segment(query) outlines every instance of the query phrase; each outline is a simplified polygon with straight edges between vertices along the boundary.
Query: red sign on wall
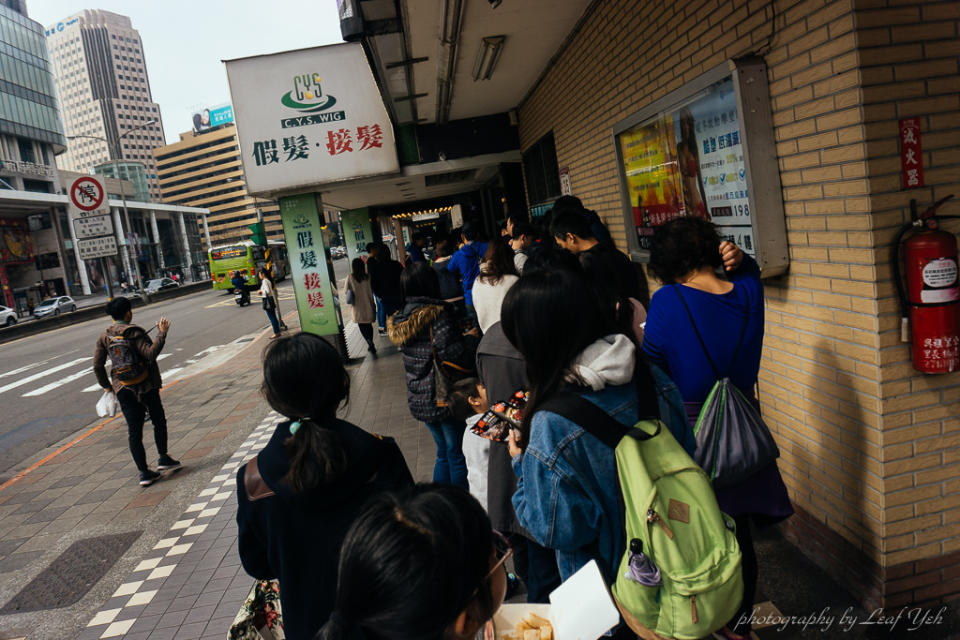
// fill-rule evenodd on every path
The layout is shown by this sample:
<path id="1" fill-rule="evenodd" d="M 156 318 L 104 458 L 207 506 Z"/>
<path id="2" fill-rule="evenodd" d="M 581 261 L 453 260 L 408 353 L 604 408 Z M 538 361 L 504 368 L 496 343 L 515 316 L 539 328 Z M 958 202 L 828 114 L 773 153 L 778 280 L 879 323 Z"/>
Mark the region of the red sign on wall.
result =
<path id="1" fill-rule="evenodd" d="M 899 121 L 900 148 L 901 152 L 902 182 L 904 189 L 924 187 L 923 163 L 920 118 L 907 118 Z"/>

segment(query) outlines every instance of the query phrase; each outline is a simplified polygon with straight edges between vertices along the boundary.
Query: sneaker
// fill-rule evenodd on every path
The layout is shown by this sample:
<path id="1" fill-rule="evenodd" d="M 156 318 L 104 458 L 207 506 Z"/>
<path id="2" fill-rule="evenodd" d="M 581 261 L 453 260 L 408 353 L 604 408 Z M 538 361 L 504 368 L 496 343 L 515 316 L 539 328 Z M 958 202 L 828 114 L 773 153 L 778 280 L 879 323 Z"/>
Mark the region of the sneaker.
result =
<path id="1" fill-rule="evenodd" d="M 386 336 L 387 334 L 386 329 L 384 328 L 378 328 L 378 334 L 381 336 Z"/>
<path id="2" fill-rule="evenodd" d="M 148 470 L 140 472 L 140 478 L 139 482 L 140 486 L 146 487 L 152 485 L 156 481 L 161 478 L 161 474 L 155 471 L 148 469 Z"/>
<path id="3" fill-rule="evenodd" d="M 158 461 L 157 469 L 162 471 L 174 469 L 181 467 L 181 462 L 174 459 L 168 455 L 161 455 Z"/>

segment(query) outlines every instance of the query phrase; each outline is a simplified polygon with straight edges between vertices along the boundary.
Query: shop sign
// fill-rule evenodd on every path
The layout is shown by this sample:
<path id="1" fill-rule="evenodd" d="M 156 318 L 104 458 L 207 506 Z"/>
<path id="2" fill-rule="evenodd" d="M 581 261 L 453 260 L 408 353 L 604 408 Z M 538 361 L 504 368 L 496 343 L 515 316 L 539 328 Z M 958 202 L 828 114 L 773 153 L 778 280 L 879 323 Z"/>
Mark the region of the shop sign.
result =
<path id="1" fill-rule="evenodd" d="M 561 194 L 564 195 L 573 195 L 572 185 L 570 177 L 569 167 L 564 167 L 559 169 L 559 178 Z"/>
<path id="2" fill-rule="evenodd" d="M 351 263 L 353 259 L 366 255 L 366 245 L 373 241 L 368 209 L 364 208 L 359 210 L 341 211 L 340 217 L 348 259 Z"/>
<path id="3" fill-rule="evenodd" d="M 340 329 L 325 253 L 321 221 L 315 194 L 309 193 L 280 198 L 280 213 L 288 252 L 296 299 L 302 330 L 322 336 L 337 334 Z"/>
<path id="4" fill-rule="evenodd" d="M 115 236 L 110 235 L 86 239 L 78 239 L 77 244 L 81 260 L 88 260 L 103 257 L 113 256 L 117 254 L 117 246 Z"/>
<path id="5" fill-rule="evenodd" d="M 350 179 L 399 171 L 393 128 L 362 46 L 358 43 L 346 43 L 228 61 L 226 65 L 248 191 L 256 195 L 290 191 Z"/>
<path id="6" fill-rule="evenodd" d="M 732 78 L 728 78 L 712 86 L 709 91 L 684 105 L 624 131 L 618 138 L 626 182 L 641 249 L 647 249 L 655 228 L 671 219 L 685 215 L 701 216 L 725 229 L 725 235 L 743 238 L 742 248 L 752 255 L 754 248 L 751 227 L 749 197 L 740 124 Z"/>
<path id="7" fill-rule="evenodd" d="M 920 118 L 899 119 L 899 126 L 902 178 L 903 189 L 923 187 L 924 183 L 921 130 Z"/>
<path id="8" fill-rule="evenodd" d="M 73 220 L 75 234 L 78 239 L 92 238 L 92 237 L 112 235 L 114 231 L 112 219 L 110 215 L 103 215 L 84 218 L 77 218 Z"/>

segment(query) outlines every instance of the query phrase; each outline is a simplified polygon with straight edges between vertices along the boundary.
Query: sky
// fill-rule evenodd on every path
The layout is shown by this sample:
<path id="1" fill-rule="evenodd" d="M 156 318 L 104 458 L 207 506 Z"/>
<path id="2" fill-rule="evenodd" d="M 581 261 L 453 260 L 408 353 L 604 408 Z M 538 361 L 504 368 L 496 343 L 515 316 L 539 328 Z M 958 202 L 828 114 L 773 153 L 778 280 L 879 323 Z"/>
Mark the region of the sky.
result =
<path id="1" fill-rule="evenodd" d="M 179 134 L 191 129 L 193 112 L 230 101 L 229 88 L 222 60 L 341 42 L 336 0 L 27 0 L 27 15 L 47 28 L 70 15 L 85 9 L 101 9 L 128 16 L 141 36 L 153 99 L 160 107 L 166 140 L 170 143 L 179 141 Z"/>

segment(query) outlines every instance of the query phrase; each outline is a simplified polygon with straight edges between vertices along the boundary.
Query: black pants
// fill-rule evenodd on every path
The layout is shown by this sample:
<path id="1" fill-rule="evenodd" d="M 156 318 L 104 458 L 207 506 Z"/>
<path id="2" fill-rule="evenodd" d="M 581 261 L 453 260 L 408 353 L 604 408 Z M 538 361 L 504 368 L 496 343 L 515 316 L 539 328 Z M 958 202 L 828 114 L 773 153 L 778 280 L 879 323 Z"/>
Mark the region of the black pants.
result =
<path id="1" fill-rule="evenodd" d="M 357 323 L 361 334 L 368 344 L 368 345 L 373 346 L 373 328 L 372 323 Z"/>
<path id="2" fill-rule="evenodd" d="M 758 564 L 752 537 L 752 518 L 748 513 L 734 517 L 736 528 L 736 537 L 742 553 L 742 573 L 744 586 L 743 597 L 740 608 L 727 626 L 733 631 L 741 635 L 749 635 L 751 628 L 751 618 L 758 582 Z M 745 621 L 738 625 L 741 620 Z"/>
<path id="3" fill-rule="evenodd" d="M 521 534 L 511 532 L 507 537 L 514 551 L 514 566 L 517 573 L 527 588 L 527 603 L 549 603 L 548 595 L 562 583 L 556 561 L 556 554 L 554 550 L 546 548 Z"/>
<path id="4" fill-rule="evenodd" d="M 167 428 L 165 415 L 158 388 L 138 395 L 129 389 L 121 389 L 117 394 L 117 398 L 128 426 L 128 436 L 129 448 L 137 467 L 140 472 L 145 471 L 149 468 L 146 459 L 146 455 L 142 440 L 142 434 L 145 417 L 148 411 L 153 425 L 155 443 L 160 456 L 167 455 Z"/>

